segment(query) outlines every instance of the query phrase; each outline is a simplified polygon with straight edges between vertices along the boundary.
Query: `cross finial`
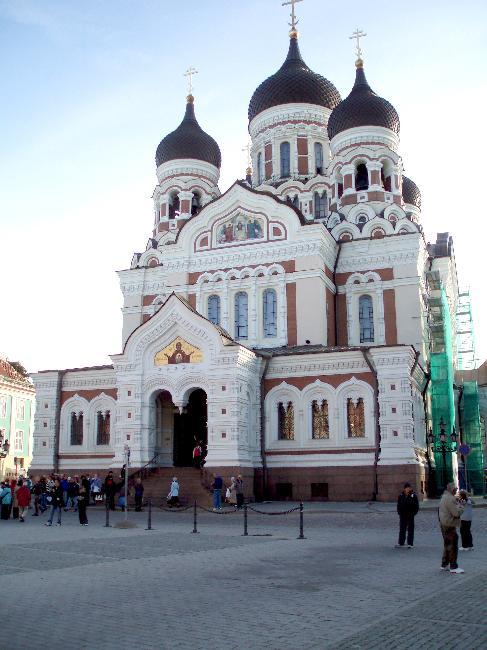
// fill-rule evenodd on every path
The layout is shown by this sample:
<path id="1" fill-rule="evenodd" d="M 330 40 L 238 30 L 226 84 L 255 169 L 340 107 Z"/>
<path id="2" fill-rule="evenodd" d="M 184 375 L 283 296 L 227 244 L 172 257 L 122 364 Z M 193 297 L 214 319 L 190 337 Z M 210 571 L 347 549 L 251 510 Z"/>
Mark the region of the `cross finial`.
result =
<path id="1" fill-rule="evenodd" d="M 367 34 L 361 30 L 360 31 L 357 27 L 355 31 L 349 38 L 351 40 L 355 40 L 357 41 L 356 48 L 357 59 L 360 60 L 362 59 L 362 50 L 360 46 L 360 38 L 367 36 Z"/>
<path id="2" fill-rule="evenodd" d="M 189 67 L 186 71 L 183 76 L 188 77 L 188 95 L 192 95 L 193 88 L 192 79 L 193 75 L 197 74 L 199 72 L 193 67 Z"/>
<path id="3" fill-rule="evenodd" d="M 291 28 L 290 35 L 295 34 L 297 37 L 297 32 L 296 27 L 299 21 L 296 17 L 295 12 L 295 4 L 304 0 L 289 0 L 281 3 L 283 7 L 284 6 L 291 5 L 291 23 L 288 24 Z"/>
<path id="4" fill-rule="evenodd" d="M 250 142 L 247 142 L 246 146 L 243 148 L 242 149 L 243 152 L 246 152 L 247 156 L 247 167 L 251 167 L 251 158 L 250 151 L 251 147 Z"/>

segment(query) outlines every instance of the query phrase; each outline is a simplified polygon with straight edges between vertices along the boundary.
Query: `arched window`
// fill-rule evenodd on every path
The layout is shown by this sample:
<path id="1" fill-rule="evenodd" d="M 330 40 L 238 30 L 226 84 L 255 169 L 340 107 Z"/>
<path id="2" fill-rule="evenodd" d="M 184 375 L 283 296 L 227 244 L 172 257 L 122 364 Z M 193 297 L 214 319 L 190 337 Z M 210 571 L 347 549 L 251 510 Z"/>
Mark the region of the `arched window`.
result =
<path id="1" fill-rule="evenodd" d="M 290 142 L 282 142 L 280 146 L 280 174 L 281 178 L 285 178 L 290 176 Z"/>
<path id="2" fill-rule="evenodd" d="M 329 428 L 328 405 L 327 400 L 313 400 L 311 407 L 312 411 L 312 439 L 329 439 Z"/>
<path id="3" fill-rule="evenodd" d="M 374 342 L 374 331 L 373 308 L 373 302 L 371 296 L 367 295 L 362 295 L 359 299 L 359 313 L 360 335 L 360 343 Z"/>
<path id="4" fill-rule="evenodd" d="M 193 195 L 191 205 L 191 214 L 194 215 L 196 214 L 200 211 L 201 207 L 201 198 L 198 192 L 194 192 Z"/>
<path id="5" fill-rule="evenodd" d="M 326 191 L 321 197 L 318 192 L 314 192 L 314 215 L 315 219 L 321 219 L 326 217 L 326 202 L 327 200 Z"/>
<path id="6" fill-rule="evenodd" d="M 257 181 L 259 185 L 263 182 L 264 178 L 263 159 L 262 152 L 259 152 L 257 158 Z"/>
<path id="7" fill-rule="evenodd" d="M 83 412 L 78 413 L 72 412 L 71 415 L 70 438 L 70 444 L 74 446 L 75 445 L 83 445 Z"/>
<path id="8" fill-rule="evenodd" d="M 277 336 L 277 295 L 275 289 L 266 289 L 263 294 L 263 319 L 264 337 L 273 337 Z"/>
<path id="9" fill-rule="evenodd" d="M 292 200 L 292 203 L 295 207 L 299 209 L 300 207 L 299 196 L 297 195 L 296 194 Z"/>
<path id="10" fill-rule="evenodd" d="M 213 324 L 218 325 L 220 324 L 220 297 L 217 295 L 210 295 L 208 299 L 208 318 Z"/>
<path id="11" fill-rule="evenodd" d="M 282 402 L 278 402 L 278 440 L 294 440 L 294 409 L 292 401 L 285 404 Z"/>
<path id="12" fill-rule="evenodd" d="M 169 206 L 169 218 L 172 219 L 179 216 L 180 212 L 180 203 L 178 193 L 174 192 L 170 195 Z"/>
<path id="13" fill-rule="evenodd" d="M 348 397 L 347 402 L 347 423 L 348 437 L 350 438 L 365 437 L 365 422 L 364 403 L 363 398 L 353 399 Z"/>
<path id="14" fill-rule="evenodd" d="M 246 292 L 238 292 L 235 296 L 235 339 L 248 339 L 248 296 Z"/>
<path id="15" fill-rule="evenodd" d="M 368 176 L 368 172 L 367 168 L 365 164 L 362 163 L 357 166 L 356 170 L 355 181 L 355 187 L 357 191 L 367 190 L 369 186 Z"/>
<path id="16" fill-rule="evenodd" d="M 110 445 L 110 411 L 103 412 L 99 411 L 97 413 L 97 445 Z"/>
<path id="17" fill-rule="evenodd" d="M 323 174 L 323 147 L 321 143 L 315 141 L 314 146 L 315 168 L 317 174 Z"/>
<path id="18" fill-rule="evenodd" d="M 368 220 L 366 215 L 360 215 L 357 221 L 358 226 L 362 226 L 366 224 Z"/>

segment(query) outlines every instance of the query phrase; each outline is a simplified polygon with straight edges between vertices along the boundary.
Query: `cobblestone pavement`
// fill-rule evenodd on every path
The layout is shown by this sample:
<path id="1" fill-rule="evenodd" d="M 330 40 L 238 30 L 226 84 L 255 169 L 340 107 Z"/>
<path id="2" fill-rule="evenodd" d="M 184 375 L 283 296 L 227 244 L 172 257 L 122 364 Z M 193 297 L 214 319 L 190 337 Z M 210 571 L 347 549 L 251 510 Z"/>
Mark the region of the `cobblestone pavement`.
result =
<path id="1" fill-rule="evenodd" d="M 298 515 L 266 516 L 249 512 L 249 536 L 244 537 L 242 512 L 221 516 L 200 512 L 197 535 L 192 535 L 192 510 L 175 513 L 154 511 L 152 531 L 146 531 L 146 513 L 129 513 L 137 529 L 104 528 L 104 512 L 89 509 L 89 527 L 80 527 L 74 512 L 64 514 L 62 527 L 44 527 L 42 518 L 29 517 L 24 525 L 16 521 L 0 522 L 0 649 L 9 650 L 31 648 L 57 650 L 71 644 L 78 650 L 95 648 L 220 649 L 362 649 L 461 648 L 465 650 L 487 647 L 487 553 L 484 540 L 487 532 L 487 509 L 476 509 L 473 527 L 475 551 L 459 555 L 465 575 L 453 575 L 439 570 L 442 548 L 435 510 L 422 510 L 416 518 L 416 548 L 396 550 L 397 514 L 388 511 L 326 512 L 305 513 L 305 540 L 298 540 Z M 123 517 L 117 512 L 112 523 Z"/>

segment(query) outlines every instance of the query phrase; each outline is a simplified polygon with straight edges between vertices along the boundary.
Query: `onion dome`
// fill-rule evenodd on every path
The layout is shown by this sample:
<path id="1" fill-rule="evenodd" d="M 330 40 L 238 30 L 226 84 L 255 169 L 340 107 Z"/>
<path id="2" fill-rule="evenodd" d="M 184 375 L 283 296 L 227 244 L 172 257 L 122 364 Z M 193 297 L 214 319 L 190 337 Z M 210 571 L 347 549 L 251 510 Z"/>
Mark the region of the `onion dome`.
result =
<path id="1" fill-rule="evenodd" d="M 394 107 L 386 100 L 378 96 L 370 87 L 365 76 L 362 59 L 358 59 L 356 63 L 356 80 L 351 92 L 333 111 L 328 122 L 328 135 L 330 140 L 341 132 L 355 127 L 376 126 L 386 128 L 399 135 L 400 127 L 399 117 Z"/>
<path id="2" fill-rule="evenodd" d="M 292 103 L 303 103 L 317 105 L 332 109 L 338 105 L 341 99 L 338 91 L 332 83 L 320 75 L 312 71 L 302 59 L 297 40 L 297 34 L 294 30 L 291 34 L 288 56 L 279 70 L 260 84 L 254 93 L 249 104 L 248 117 L 250 122 L 259 114 L 269 108 L 280 105 Z"/>
<path id="3" fill-rule="evenodd" d="M 185 115 L 180 125 L 160 142 L 156 152 L 156 164 L 158 167 L 162 164 L 169 161 L 177 159 L 194 159 L 203 161 L 213 165 L 219 169 L 221 165 L 221 153 L 217 143 L 212 137 L 202 130 L 196 119 L 194 109 L 194 99 L 192 95 L 188 95 Z"/>
<path id="4" fill-rule="evenodd" d="M 415 183 L 410 179 L 403 175 L 402 178 L 402 195 L 404 203 L 408 204 L 413 205 L 419 209 L 421 209 L 421 194 L 419 189 Z"/>

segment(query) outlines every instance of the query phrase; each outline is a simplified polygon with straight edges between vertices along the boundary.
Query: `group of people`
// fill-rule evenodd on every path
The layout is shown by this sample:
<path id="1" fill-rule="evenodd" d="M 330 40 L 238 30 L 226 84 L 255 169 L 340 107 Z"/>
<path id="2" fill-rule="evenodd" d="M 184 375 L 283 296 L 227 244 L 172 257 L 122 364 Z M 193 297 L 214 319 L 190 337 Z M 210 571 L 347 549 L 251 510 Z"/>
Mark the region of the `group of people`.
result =
<path id="1" fill-rule="evenodd" d="M 237 509 L 242 509 L 244 502 L 244 484 L 241 474 L 236 477 L 231 476 L 230 483 L 226 489 L 224 501 L 230 505 L 232 505 Z M 215 511 L 222 510 L 224 483 L 222 478 L 220 475 L 216 475 L 212 484 L 213 498 L 213 508 Z"/>
<path id="2" fill-rule="evenodd" d="M 24 523 L 26 513 L 33 499 L 33 509 L 32 516 L 39 516 L 49 510 L 47 526 L 52 526 L 56 517 L 57 526 L 62 524 L 62 513 L 71 510 L 78 513 L 80 525 L 88 526 L 87 507 L 106 500 L 107 507 L 115 511 L 115 498 L 119 492 L 118 506 L 124 509 L 124 468 L 118 481 L 114 476 L 113 472 L 109 471 L 104 481 L 96 474 L 92 475 L 71 476 L 54 474 L 37 477 L 33 480 L 28 476 L 19 478 L 5 479 L 0 486 L 0 516 L 4 521 L 12 518 Z M 134 485 L 136 509 L 141 509 L 143 491 L 144 489 L 139 478 Z"/>
<path id="3" fill-rule="evenodd" d="M 443 553 L 440 569 L 455 574 L 461 574 L 465 571 L 458 566 L 458 551 L 473 551 L 473 541 L 471 529 L 473 514 L 473 502 L 466 490 L 461 489 L 457 497 L 457 488 L 455 483 L 448 483 L 439 503 L 438 514 L 439 522 L 443 540 Z M 405 483 L 397 502 L 397 510 L 399 517 L 399 537 L 395 548 L 414 548 L 414 519 L 419 510 L 419 501 L 410 483 Z M 457 528 L 460 528 L 461 546 L 458 546 L 458 539 Z"/>

